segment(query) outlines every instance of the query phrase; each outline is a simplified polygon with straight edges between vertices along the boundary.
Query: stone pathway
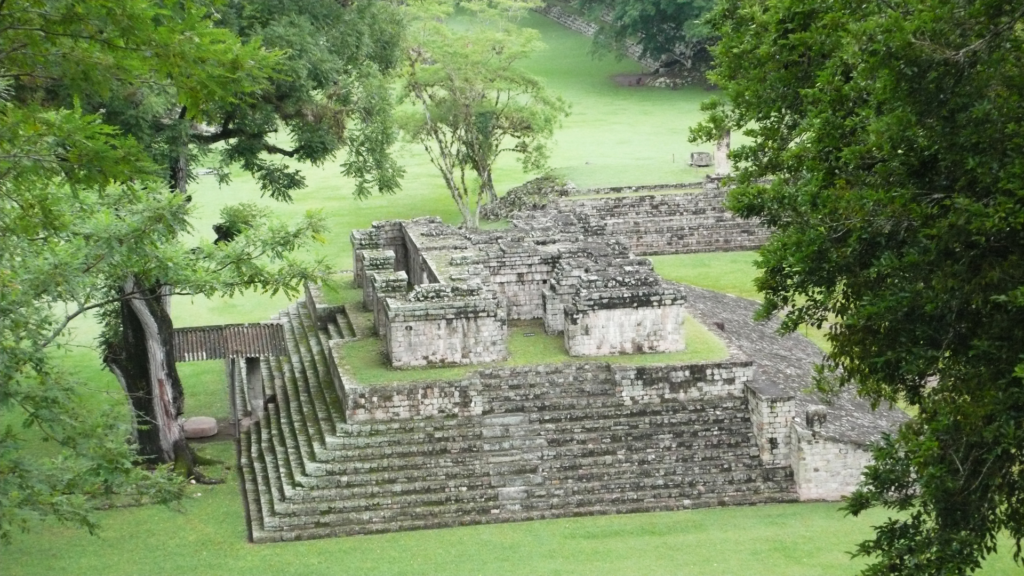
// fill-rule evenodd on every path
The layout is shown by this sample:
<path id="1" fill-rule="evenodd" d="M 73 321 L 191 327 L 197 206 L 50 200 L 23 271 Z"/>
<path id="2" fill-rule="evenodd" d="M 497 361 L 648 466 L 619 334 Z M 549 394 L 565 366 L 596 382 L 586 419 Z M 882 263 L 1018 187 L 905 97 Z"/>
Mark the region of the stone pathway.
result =
<path id="1" fill-rule="evenodd" d="M 789 394 L 795 397 L 796 417 L 802 419 L 809 407 L 824 406 L 829 414 L 821 432 L 827 438 L 862 445 L 880 436 L 884 432 L 894 430 L 909 417 L 900 409 L 883 406 L 873 411 L 869 403 L 857 397 L 853 389 L 846 389 L 830 405 L 826 405 L 817 393 L 809 393 L 814 366 L 822 361 L 824 352 L 801 334 L 779 335 L 776 331 L 780 323 L 777 318 L 763 323 L 752 320 L 759 303 L 754 301 L 681 283 L 688 298 L 687 308 L 691 315 L 714 332 L 725 341 L 732 351 L 752 360 L 757 364 L 756 385 L 770 395 Z M 715 322 L 724 323 L 724 331 L 718 331 Z"/>

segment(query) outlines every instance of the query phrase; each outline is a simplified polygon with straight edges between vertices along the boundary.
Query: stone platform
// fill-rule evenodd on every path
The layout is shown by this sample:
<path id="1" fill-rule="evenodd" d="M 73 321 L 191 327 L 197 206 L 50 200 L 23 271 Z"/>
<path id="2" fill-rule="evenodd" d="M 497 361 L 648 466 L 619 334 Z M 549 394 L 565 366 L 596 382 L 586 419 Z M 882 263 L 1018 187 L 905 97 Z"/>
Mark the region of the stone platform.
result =
<path id="1" fill-rule="evenodd" d="M 483 369 L 460 381 L 362 387 L 334 368 L 339 329 L 319 325 L 303 301 L 277 318 L 285 331 L 290 356 L 259 359 L 259 376 L 248 375 L 237 362 L 234 378 L 237 414 L 252 413 L 252 396 L 277 398 L 240 438 L 240 465 L 253 542 L 266 542 L 572 516 L 685 509 L 798 500 L 790 467 L 765 464 L 761 456 L 745 391 L 755 372 L 751 362 L 741 359 L 715 364 L 634 367 L 594 363 Z"/>
<path id="2" fill-rule="evenodd" d="M 731 358 L 721 363 L 632 367 L 594 362 L 511 368 L 484 368 L 460 380 L 365 387 L 337 368 L 341 345 L 356 336 L 344 308 L 324 305 L 314 291 L 276 318 L 286 335 L 288 356 L 260 358 L 255 372 L 234 364 L 236 414 L 261 416 L 239 438 L 240 467 L 252 541 L 269 542 L 573 516 L 686 509 L 832 498 L 852 488 L 867 456 L 863 441 L 903 420 L 900 412 L 874 412 L 854 398 L 827 408 L 827 423 L 817 431 L 804 427 L 805 411 L 821 404 L 801 392 L 820 352 L 802 336 L 777 337 L 770 326 L 754 323 L 748 314 L 756 303 L 680 285 L 690 299 L 692 314 L 708 324 L 723 321 Z M 261 405 L 273 393 L 277 402 Z"/>

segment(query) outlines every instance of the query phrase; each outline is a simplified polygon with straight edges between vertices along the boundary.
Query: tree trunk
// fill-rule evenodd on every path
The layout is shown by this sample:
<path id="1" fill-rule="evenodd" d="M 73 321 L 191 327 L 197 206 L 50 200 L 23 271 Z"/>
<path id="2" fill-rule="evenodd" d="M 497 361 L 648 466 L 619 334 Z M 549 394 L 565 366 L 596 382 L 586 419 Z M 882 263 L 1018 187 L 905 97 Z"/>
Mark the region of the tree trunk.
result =
<path id="1" fill-rule="evenodd" d="M 173 324 L 163 302 L 165 298 L 161 287 L 145 288 L 133 276 L 124 283 L 122 290 L 123 298 L 120 305 L 122 334 L 120 345 L 108 351 L 104 359 L 129 396 L 137 425 L 138 450 L 141 457 L 152 462 L 174 464 L 176 470 L 185 476 L 193 476 L 195 465 L 193 455 L 186 442 L 182 425 L 184 406 L 183 388 L 175 366 L 173 344 Z"/>
<path id="2" fill-rule="evenodd" d="M 144 286 L 132 275 L 122 286 L 120 307 L 121 341 L 109 346 L 103 359 L 128 395 L 133 411 L 133 435 L 137 443 L 139 455 L 147 461 L 158 463 L 173 463 L 177 472 L 189 477 L 196 476 L 194 456 L 185 439 L 182 423 L 184 408 L 184 393 L 176 368 L 173 346 L 173 325 L 170 315 L 170 285 Z M 188 142 L 186 134 L 169 160 L 169 185 L 171 190 L 187 197 L 188 175 Z M 187 110 L 183 106 L 179 113 L 179 122 L 186 122 Z"/>
<path id="3" fill-rule="evenodd" d="M 497 198 L 493 182 L 491 171 L 488 169 L 481 171 L 480 177 L 481 181 L 481 188 L 487 203 L 491 203 L 497 201 Z"/>

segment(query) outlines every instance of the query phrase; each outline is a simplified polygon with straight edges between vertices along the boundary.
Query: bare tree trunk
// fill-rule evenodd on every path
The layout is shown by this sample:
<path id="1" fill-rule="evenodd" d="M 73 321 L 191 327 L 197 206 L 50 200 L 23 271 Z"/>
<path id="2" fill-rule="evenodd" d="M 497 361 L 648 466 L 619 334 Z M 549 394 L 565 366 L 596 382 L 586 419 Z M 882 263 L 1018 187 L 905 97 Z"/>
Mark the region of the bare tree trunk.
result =
<path id="1" fill-rule="evenodd" d="M 164 306 L 161 287 L 145 288 L 132 276 L 123 284 L 121 308 L 121 342 L 107 351 L 104 360 L 118 378 L 129 396 L 137 425 L 138 450 L 141 458 L 160 463 L 173 463 L 177 471 L 190 477 L 195 474 L 194 457 L 186 442 L 182 425 L 184 406 L 183 390 L 174 361 L 172 321 Z"/>

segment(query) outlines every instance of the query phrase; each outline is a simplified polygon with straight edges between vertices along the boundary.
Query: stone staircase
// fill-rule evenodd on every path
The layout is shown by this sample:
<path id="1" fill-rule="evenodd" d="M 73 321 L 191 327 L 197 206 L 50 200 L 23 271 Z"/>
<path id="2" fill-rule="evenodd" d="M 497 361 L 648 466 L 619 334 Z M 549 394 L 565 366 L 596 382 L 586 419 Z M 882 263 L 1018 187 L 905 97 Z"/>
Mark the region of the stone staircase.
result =
<path id="1" fill-rule="evenodd" d="M 263 416 L 239 437 L 240 465 L 252 541 L 267 542 L 584 515 L 655 511 L 797 500 L 790 469 L 764 467 L 758 453 L 744 397 L 722 397 L 682 402 L 624 405 L 610 376 L 582 371 L 569 385 L 550 386 L 542 376 L 513 381 L 481 380 L 480 385 L 504 388 L 500 401 L 493 401 L 485 415 L 470 417 L 442 417 L 347 423 L 344 401 L 335 388 L 325 352 L 329 341 L 354 337 L 353 324 L 343 311 L 319 326 L 302 301 L 274 318 L 283 325 L 288 355 L 260 359 L 264 398 L 276 393 L 277 402 L 267 404 Z M 248 404 L 244 369 L 234 375 L 236 409 L 241 415 Z"/>

